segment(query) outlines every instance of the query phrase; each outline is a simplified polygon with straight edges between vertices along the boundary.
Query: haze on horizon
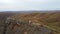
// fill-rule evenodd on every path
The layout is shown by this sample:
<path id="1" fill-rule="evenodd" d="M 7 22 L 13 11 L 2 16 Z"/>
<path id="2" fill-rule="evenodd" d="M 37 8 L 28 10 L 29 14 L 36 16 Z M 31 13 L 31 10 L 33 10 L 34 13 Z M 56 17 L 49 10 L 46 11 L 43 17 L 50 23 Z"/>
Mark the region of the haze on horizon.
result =
<path id="1" fill-rule="evenodd" d="M 0 0 L 0 11 L 15 11 L 28 10 L 60 10 L 60 0 Z"/>

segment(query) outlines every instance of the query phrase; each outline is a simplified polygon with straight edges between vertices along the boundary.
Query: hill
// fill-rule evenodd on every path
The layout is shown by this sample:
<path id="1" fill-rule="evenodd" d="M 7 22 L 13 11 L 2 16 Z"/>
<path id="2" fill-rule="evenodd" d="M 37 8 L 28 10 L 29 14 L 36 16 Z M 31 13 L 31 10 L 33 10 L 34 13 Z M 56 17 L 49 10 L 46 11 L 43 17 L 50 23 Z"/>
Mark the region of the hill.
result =
<path id="1" fill-rule="evenodd" d="M 13 16 L 9 17 L 14 19 L 17 20 L 31 21 L 33 23 L 38 23 L 43 25 L 49 28 L 50 29 L 54 30 L 55 31 L 57 32 L 54 32 L 54 34 L 58 34 L 59 33 L 55 33 L 58 32 L 60 33 L 60 12 L 47 12 L 45 13 L 36 13 L 24 14 L 17 14 Z"/>
<path id="2" fill-rule="evenodd" d="M 0 34 L 3 34 L 4 26 L 7 16 L 8 17 L 16 14 L 17 13 L 7 12 L 0 12 Z"/>

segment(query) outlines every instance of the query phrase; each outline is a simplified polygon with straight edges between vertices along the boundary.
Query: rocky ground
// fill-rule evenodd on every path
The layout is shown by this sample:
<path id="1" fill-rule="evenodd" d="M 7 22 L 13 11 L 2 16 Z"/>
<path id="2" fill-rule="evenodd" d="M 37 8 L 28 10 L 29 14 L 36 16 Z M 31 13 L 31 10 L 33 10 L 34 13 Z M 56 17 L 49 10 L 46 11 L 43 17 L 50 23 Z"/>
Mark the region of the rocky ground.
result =
<path id="1" fill-rule="evenodd" d="M 44 32 L 46 32 L 46 31 L 49 32 L 49 30 L 52 30 L 53 32 L 49 33 L 50 34 L 54 33 L 54 34 L 59 34 L 60 33 L 60 28 L 59 25 L 60 25 L 60 12 L 52 12 L 52 13 L 49 13 L 49 12 L 48 13 L 31 13 L 31 14 L 22 14 L 21 16 L 20 14 L 14 15 L 14 16 L 9 17 L 10 19 L 12 19 L 12 20 L 16 20 L 16 21 L 19 20 L 19 21 L 22 21 L 25 24 L 25 21 L 26 23 L 30 23 L 31 21 L 32 25 L 39 25 L 39 24 L 45 26 L 43 27 L 40 32 L 42 32 L 42 34 L 44 33 L 45 34 Z M 30 31 L 29 28 L 31 25 L 29 26 L 28 25 L 26 26 L 25 25 L 23 26 L 23 25 L 22 26 L 20 25 L 23 31 L 26 28 Z M 15 23 L 15 21 L 13 22 L 10 21 L 11 23 Z M 17 21 L 16 24 L 18 24 L 19 25 L 19 23 Z M 32 30 L 32 32 L 35 32 Z M 38 28 L 37 26 L 36 28 Z M 47 27 L 47 29 L 45 27 Z M 14 26 L 15 27 L 15 25 Z M 48 30 L 48 29 L 50 29 Z M 36 31 L 37 32 L 37 30 Z M 39 34 L 39 32 L 38 33 Z M 27 27 L 28 26 L 28 27 Z M 25 28 L 24 27 L 25 27 Z M 23 28 L 24 28 L 24 29 Z M 19 30 L 19 29 L 18 29 Z M 39 31 L 39 30 L 38 30 Z M 48 31 L 47 30 L 48 30 Z"/>
<path id="2" fill-rule="evenodd" d="M 16 13 L 4 12 L 0 12 L 0 34 L 4 34 L 3 30 L 4 31 L 5 22 L 7 18 L 8 17 L 16 14 Z"/>
<path id="3" fill-rule="evenodd" d="M 18 14 L 14 15 L 14 13 L 12 17 L 12 14 L 8 14 L 6 13 L 4 14 L 0 14 L 0 34 L 60 34 L 60 12 L 48 12 L 44 13 L 31 13 L 27 14 L 29 13 L 25 14 Z M 9 16 L 10 16 L 10 17 L 9 18 Z M 7 22 L 7 23 L 6 24 L 6 22 Z"/>

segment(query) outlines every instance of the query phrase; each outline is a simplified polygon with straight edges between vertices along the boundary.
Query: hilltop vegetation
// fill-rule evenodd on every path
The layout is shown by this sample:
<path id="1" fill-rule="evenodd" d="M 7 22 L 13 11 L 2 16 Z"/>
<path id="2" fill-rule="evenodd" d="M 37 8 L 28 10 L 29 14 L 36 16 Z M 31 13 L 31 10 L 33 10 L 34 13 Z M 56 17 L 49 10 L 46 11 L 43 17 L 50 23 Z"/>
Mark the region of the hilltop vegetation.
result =
<path id="1" fill-rule="evenodd" d="M 16 20 L 22 20 L 29 21 L 42 24 L 43 25 L 49 26 L 47 27 L 58 32 L 54 32 L 54 34 L 60 34 L 60 12 L 55 11 L 57 12 L 40 12 L 42 13 L 38 12 L 32 12 L 34 13 L 30 12 L 26 11 L 28 12 L 19 12 L 21 13 L 17 12 L 18 13 L 14 12 L 0 12 L 0 34 L 4 33 L 3 32 L 4 26 L 6 19 L 6 18 L 11 17 L 9 18 L 14 18 Z"/>
<path id="2" fill-rule="evenodd" d="M 16 13 L 4 12 L 0 12 L 0 34 L 3 34 L 4 26 L 7 16 L 8 17 L 16 14 Z"/>
<path id="3" fill-rule="evenodd" d="M 20 15 L 22 14 L 18 14 L 10 17 L 13 18 L 16 20 L 22 20 L 29 21 L 30 19 L 31 22 L 40 23 L 40 24 L 48 26 L 49 28 L 56 31 L 60 33 L 60 12 L 53 12 L 49 13 L 50 12 L 46 13 L 34 13 L 28 14 L 24 14 Z M 59 33 L 55 33 L 53 34 L 57 34 Z"/>

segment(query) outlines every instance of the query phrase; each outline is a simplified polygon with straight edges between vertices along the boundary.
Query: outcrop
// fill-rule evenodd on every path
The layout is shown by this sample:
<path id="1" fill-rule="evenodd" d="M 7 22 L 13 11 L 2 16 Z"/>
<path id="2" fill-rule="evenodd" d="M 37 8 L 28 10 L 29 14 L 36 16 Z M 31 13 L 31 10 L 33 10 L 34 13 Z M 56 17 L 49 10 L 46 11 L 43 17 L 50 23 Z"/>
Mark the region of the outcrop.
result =
<path id="1" fill-rule="evenodd" d="M 25 14 L 20 15 L 20 14 L 15 15 L 7 18 L 6 23 L 7 31 L 6 29 L 6 34 L 59 34 L 60 32 L 60 25 L 59 27 L 60 23 L 60 13 L 58 12 L 55 12 L 51 13 L 37 13 Z"/>

